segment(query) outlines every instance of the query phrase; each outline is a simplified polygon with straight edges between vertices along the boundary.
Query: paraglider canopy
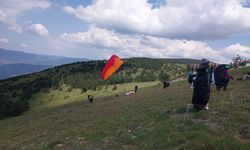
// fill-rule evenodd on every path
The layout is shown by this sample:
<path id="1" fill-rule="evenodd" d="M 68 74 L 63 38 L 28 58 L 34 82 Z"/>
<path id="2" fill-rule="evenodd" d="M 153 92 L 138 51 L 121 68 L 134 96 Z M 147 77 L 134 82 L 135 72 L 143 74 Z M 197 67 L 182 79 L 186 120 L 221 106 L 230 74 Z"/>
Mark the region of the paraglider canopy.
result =
<path id="1" fill-rule="evenodd" d="M 105 80 L 109 78 L 123 63 L 124 62 L 120 59 L 119 58 L 118 56 L 114 55 L 113 54 L 109 60 L 108 60 L 103 69 L 101 76 L 102 79 Z"/>

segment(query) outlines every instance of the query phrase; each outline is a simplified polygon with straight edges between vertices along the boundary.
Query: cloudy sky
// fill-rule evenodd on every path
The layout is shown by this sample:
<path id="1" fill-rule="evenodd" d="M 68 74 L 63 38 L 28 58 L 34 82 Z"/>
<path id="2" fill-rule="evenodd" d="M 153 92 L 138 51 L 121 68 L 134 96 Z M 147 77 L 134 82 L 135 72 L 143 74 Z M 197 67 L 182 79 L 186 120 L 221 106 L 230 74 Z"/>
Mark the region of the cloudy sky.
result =
<path id="1" fill-rule="evenodd" d="M 164 58 L 193 58 L 198 59 L 205 58 L 216 62 L 227 63 L 238 54 L 250 60 L 250 0 L 144 0 L 51 0 L 0 0 L 0 46 L 1 48 L 41 54 L 59 55 L 63 56 L 99 59 L 108 58 L 111 54 L 116 54 L 121 57 L 141 57 Z"/>

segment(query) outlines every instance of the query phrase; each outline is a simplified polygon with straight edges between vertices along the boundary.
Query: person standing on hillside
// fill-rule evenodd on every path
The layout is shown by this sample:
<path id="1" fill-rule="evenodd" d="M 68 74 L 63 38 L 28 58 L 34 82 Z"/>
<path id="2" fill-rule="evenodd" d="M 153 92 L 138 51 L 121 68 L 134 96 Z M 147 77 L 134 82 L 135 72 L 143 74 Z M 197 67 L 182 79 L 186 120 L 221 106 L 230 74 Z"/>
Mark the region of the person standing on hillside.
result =
<path id="1" fill-rule="evenodd" d="M 138 89 L 138 86 L 136 84 L 134 91 L 136 93 Z"/>
<path id="2" fill-rule="evenodd" d="M 204 108 L 208 109 L 208 106 L 207 106 L 210 96 L 210 91 L 211 73 L 209 67 L 209 61 L 206 59 L 202 59 L 201 63 L 199 67 L 198 69 L 197 67 L 197 74 L 196 79 L 194 82 L 194 87 L 193 92 L 192 103 L 194 107 L 197 111 L 201 110 Z"/>
<path id="3" fill-rule="evenodd" d="M 163 83 L 163 87 L 164 89 L 168 87 L 170 85 L 168 81 L 166 80 L 164 80 Z"/>
<path id="4" fill-rule="evenodd" d="M 92 95 L 88 95 L 88 99 L 90 103 L 93 103 L 93 99 L 94 100 Z"/>
<path id="5" fill-rule="evenodd" d="M 225 69 L 224 72 L 225 84 L 223 88 L 224 91 L 226 91 L 228 83 L 229 83 L 230 79 L 233 80 L 233 77 L 229 75 L 228 70 L 229 72 L 229 69 Z"/>

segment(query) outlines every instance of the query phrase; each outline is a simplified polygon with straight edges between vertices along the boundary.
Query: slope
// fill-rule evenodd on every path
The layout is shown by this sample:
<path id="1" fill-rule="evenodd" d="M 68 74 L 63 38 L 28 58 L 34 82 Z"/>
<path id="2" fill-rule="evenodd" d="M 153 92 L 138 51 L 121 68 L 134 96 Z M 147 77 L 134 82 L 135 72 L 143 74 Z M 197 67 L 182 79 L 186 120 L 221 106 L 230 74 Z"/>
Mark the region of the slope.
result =
<path id="1" fill-rule="evenodd" d="M 250 80 L 246 81 L 232 81 L 227 90 L 219 93 L 212 87 L 210 102 L 210 111 L 193 112 L 190 107 L 190 103 L 192 95 L 192 91 L 188 86 L 186 81 L 182 81 L 171 83 L 171 86 L 165 90 L 159 85 L 152 84 L 153 86 L 140 89 L 136 95 L 130 96 L 126 96 L 122 93 L 108 96 L 103 95 L 96 98 L 94 104 L 89 104 L 86 99 L 79 100 L 74 100 L 69 97 L 67 104 L 59 99 L 57 104 L 52 101 L 48 101 L 35 107 L 21 116 L 5 119 L 0 121 L 0 149 L 195 149 L 248 149 L 250 145 L 250 128 L 249 124 L 250 96 L 249 90 L 250 84 Z M 250 70 L 250 67 L 245 70 L 233 70 L 233 74 L 235 78 L 239 77 L 243 71 Z M 46 93 L 37 93 L 41 95 L 33 97 L 34 100 L 52 92 L 56 97 L 57 93 L 53 90 Z M 74 94 L 78 92 L 73 90 Z"/>
<path id="2" fill-rule="evenodd" d="M 72 89 L 75 88 L 80 88 L 83 93 L 89 90 L 93 90 L 95 91 L 104 88 L 109 85 L 113 84 L 136 82 L 144 82 L 162 80 L 168 79 L 172 80 L 177 78 L 186 77 L 187 64 L 170 63 L 168 59 L 160 59 L 138 58 L 133 58 L 131 59 L 124 59 L 124 64 L 109 80 L 105 81 L 101 80 L 100 75 L 103 67 L 106 61 L 94 61 L 80 62 L 58 66 L 47 69 L 41 72 L 19 76 L 0 81 L 0 95 L 3 99 L 0 99 L 0 118 L 12 116 L 19 115 L 23 112 L 29 109 L 29 101 L 32 95 L 37 93 L 43 90 L 54 89 L 61 89 L 61 86 L 65 85 Z"/>

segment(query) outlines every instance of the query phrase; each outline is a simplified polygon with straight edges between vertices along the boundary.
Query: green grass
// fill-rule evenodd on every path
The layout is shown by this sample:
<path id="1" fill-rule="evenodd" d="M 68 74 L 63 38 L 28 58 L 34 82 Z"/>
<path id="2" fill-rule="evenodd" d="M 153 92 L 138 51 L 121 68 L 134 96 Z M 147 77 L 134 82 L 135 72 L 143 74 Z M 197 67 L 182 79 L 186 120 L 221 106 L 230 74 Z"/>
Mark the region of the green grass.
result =
<path id="1" fill-rule="evenodd" d="M 188 86 L 187 81 L 172 82 L 170 87 L 162 90 L 162 86 L 157 83 L 136 83 L 140 86 L 137 94 L 129 96 L 124 95 L 125 91 L 133 90 L 135 83 L 118 85 L 118 89 L 113 91 L 112 86 L 108 87 L 107 92 L 103 89 L 99 91 L 87 91 L 87 93 L 82 93 L 79 89 L 73 89 L 70 93 L 65 85 L 61 91 L 57 90 L 52 90 L 48 93 L 42 92 L 33 96 L 32 109 L 21 116 L 0 120 L 0 149 L 115 149 L 185 149 L 190 149 L 194 150 L 207 149 L 235 149 L 240 150 L 249 149 L 250 145 L 250 95 L 249 91 L 250 85 L 250 81 L 231 81 L 227 91 L 217 92 L 213 86 L 209 104 L 211 110 L 207 111 L 194 112 L 191 108 L 188 114 L 187 109 L 191 101 L 192 95 L 192 91 Z M 95 95 L 95 99 L 93 104 L 89 104 L 86 99 L 87 94 Z M 240 75 L 236 73 L 235 76 Z"/>
<path id="2" fill-rule="evenodd" d="M 106 89 L 105 86 L 101 87 L 100 86 L 100 90 L 92 91 L 90 90 L 86 92 L 82 92 L 81 89 L 71 89 L 65 85 L 61 86 L 61 88 L 57 90 L 51 90 L 47 92 L 41 92 L 37 94 L 36 94 L 32 97 L 31 102 L 32 108 L 37 107 L 55 107 L 70 103 L 83 101 L 87 101 L 87 97 L 88 95 L 92 95 L 95 97 L 93 98 L 98 98 L 112 95 L 125 93 L 129 91 L 133 91 L 136 84 L 139 88 L 151 87 L 150 86 L 158 85 L 161 82 L 156 81 L 154 82 L 139 82 L 135 83 L 117 84 L 117 89 L 113 90 L 114 85 L 108 85 Z"/>

